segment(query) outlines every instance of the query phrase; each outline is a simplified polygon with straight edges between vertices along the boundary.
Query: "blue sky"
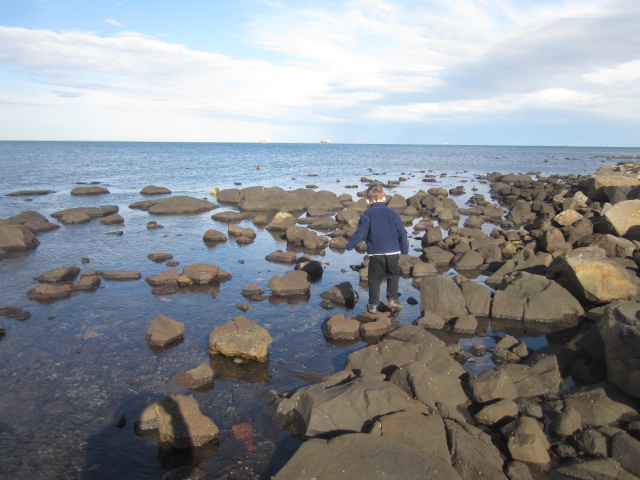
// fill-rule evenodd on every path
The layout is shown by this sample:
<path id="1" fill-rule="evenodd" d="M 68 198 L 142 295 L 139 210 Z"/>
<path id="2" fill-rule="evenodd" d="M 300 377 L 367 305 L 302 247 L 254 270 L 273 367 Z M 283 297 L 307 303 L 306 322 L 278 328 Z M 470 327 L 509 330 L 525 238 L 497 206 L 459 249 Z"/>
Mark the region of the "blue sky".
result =
<path id="1" fill-rule="evenodd" d="M 181 2 L 134 0 L 0 0 L 0 140 L 86 140 L 255 142 L 265 137 L 277 142 L 383 143 L 531 145 L 640 146 L 640 3 L 636 0 L 320 0 L 197 0 Z"/>

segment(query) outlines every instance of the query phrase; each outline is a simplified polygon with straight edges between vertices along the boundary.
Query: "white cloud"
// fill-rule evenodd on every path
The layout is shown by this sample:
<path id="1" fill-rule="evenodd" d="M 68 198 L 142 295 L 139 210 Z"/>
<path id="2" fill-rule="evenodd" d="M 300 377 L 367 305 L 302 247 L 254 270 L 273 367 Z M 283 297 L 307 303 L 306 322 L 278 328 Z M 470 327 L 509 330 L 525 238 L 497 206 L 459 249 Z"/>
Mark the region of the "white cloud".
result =
<path id="1" fill-rule="evenodd" d="M 640 80 L 640 60 L 630 61 L 611 68 L 602 68 L 590 73 L 584 74 L 583 77 L 589 82 L 601 85 L 612 85 L 618 83 L 622 83 L 635 82 Z"/>
<path id="2" fill-rule="evenodd" d="M 306 3 L 269 1 L 271 15 L 252 18 L 245 40 L 258 49 L 252 58 L 237 59 L 212 51 L 200 51 L 137 32 L 124 32 L 106 38 L 93 32 L 36 30 L 0 26 L 0 67 L 14 81 L 0 80 L 0 103 L 54 112 L 76 112 L 68 118 L 116 117 L 116 112 L 150 126 L 177 123 L 196 133 L 239 121 L 249 136 L 275 136 L 277 128 L 264 125 L 380 120 L 428 122 L 432 120 L 481 119 L 496 115 L 548 109 L 611 117 L 618 115 L 637 119 L 640 111 L 640 59 L 639 8 L 634 0 L 555 0 L 524 2 L 513 0 L 425 0 L 419 1 L 361 0 Z M 625 89 L 613 91 L 604 87 L 625 81 Z M 107 24 L 122 27 L 115 19 L 105 19 Z M 92 113 L 83 117 L 82 109 Z"/>
<path id="3" fill-rule="evenodd" d="M 121 23 L 113 19 L 109 18 L 105 19 L 105 21 L 106 23 L 114 26 L 120 27 L 124 26 Z"/>

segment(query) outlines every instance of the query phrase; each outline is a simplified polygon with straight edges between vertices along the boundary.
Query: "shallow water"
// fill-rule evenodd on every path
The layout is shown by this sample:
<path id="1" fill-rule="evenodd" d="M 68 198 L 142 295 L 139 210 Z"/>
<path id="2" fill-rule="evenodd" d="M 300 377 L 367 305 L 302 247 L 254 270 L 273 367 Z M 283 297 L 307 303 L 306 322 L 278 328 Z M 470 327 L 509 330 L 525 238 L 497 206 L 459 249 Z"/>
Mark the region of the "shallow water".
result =
<path id="1" fill-rule="evenodd" d="M 474 179 L 478 174 L 539 171 L 543 174 L 591 173 L 606 161 L 597 155 L 639 155 L 640 149 L 354 145 L 117 143 L 67 142 L 0 142 L 0 219 L 30 208 L 48 216 L 55 211 L 76 206 L 118 205 L 125 226 L 104 226 L 97 219 L 86 225 L 68 226 L 40 235 L 37 250 L 0 260 L 0 306 L 17 306 L 33 314 L 24 321 L 0 317 L 7 333 L 0 341 L 0 467 L 3 478 L 154 479 L 183 461 L 197 463 L 210 478 L 270 478 L 296 449 L 299 441 L 274 427 L 257 397 L 266 390 L 289 391 L 307 384 L 295 371 L 330 373 L 342 368 L 346 355 L 365 344 L 334 346 L 326 343 L 319 327 L 329 314 L 357 315 L 366 302 L 366 287 L 358 284 L 358 275 L 348 267 L 361 263 L 360 253 L 327 251 L 315 257 L 326 265 L 322 279 L 313 284 L 310 299 L 299 302 L 249 302 L 239 292 L 251 282 L 268 291 L 267 282 L 273 275 L 282 275 L 293 267 L 267 262 L 263 257 L 274 250 L 287 249 L 286 242 L 247 221 L 239 224 L 257 230 L 256 242 L 241 247 L 232 238 L 225 244 L 207 248 L 201 237 L 210 227 L 226 232 L 228 225 L 211 220 L 212 211 L 201 215 L 156 217 L 127 206 L 145 198 L 137 192 L 150 183 L 170 188 L 174 193 L 212 199 L 207 192 L 214 187 L 279 186 L 288 190 L 314 184 L 320 189 L 354 195 L 363 175 L 384 181 L 409 178 L 391 191 L 409 197 L 422 188 L 465 186 L 468 194 L 455 198 L 460 207 L 472 193 L 487 193 L 489 186 Z M 188 459 L 159 456 L 156 439 L 136 437 L 131 426 L 145 406 L 172 393 L 192 394 L 203 412 L 220 426 L 219 445 Z M 241 313 L 268 329 L 274 339 L 266 365 L 241 366 L 208 357 L 207 348 L 211 329 Z M 143 280 L 123 282 L 103 281 L 100 289 L 46 305 L 27 300 L 27 291 L 37 285 L 33 278 L 47 269 L 64 265 L 101 270 L 132 269 L 141 271 Z M 233 278 L 216 288 L 184 291 L 166 297 L 154 295 L 143 279 L 169 268 L 146 259 L 150 252 L 170 252 L 182 266 L 200 262 L 215 264 L 230 272 Z M 185 324 L 185 341 L 163 353 L 153 352 L 146 344 L 145 333 L 153 318 L 161 313 Z M 213 390 L 192 393 L 171 381 L 172 376 L 211 360 L 217 374 Z M 339 307 L 329 312 L 320 307 L 320 293 L 343 281 L 350 281 L 361 297 L 353 312 Z M 397 319 L 407 325 L 420 316 L 420 307 L 406 304 L 407 297 L 420 298 L 410 279 L 402 279 L 400 289 L 405 307 Z M 487 320 L 483 336 L 451 337 L 465 349 L 474 343 L 494 344 L 493 335 L 509 330 L 508 326 L 495 329 Z M 99 182 L 112 193 L 95 197 L 74 197 L 68 193 L 79 183 Z M 518 336 L 534 349 L 547 343 L 544 335 L 533 330 L 515 329 Z M 233 438 L 233 425 L 250 423 L 256 435 L 247 441 Z M 8 197 L 4 194 L 26 189 L 51 189 L 57 192 L 46 196 Z M 466 366 L 473 375 L 492 366 L 489 355 Z M 162 230 L 146 230 L 146 223 L 152 219 L 165 226 Z M 113 414 L 124 415 L 126 422 L 122 428 L 113 425 Z M 436 174 L 436 183 L 421 182 L 426 172 Z M 248 302 L 249 311 L 244 314 L 235 305 Z M 410 247 L 419 249 L 421 241 L 412 238 Z M 123 236 L 107 234 L 122 229 Z"/>

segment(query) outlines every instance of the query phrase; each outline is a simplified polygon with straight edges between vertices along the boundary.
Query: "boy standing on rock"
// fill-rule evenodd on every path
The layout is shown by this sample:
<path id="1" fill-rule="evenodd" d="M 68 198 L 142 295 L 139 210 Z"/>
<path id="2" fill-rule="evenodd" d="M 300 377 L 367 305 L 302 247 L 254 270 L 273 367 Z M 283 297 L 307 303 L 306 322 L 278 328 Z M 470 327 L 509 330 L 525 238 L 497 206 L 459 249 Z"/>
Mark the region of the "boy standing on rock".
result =
<path id="1" fill-rule="evenodd" d="M 376 313 L 378 310 L 381 281 L 387 275 L 387 296 L 389 309 L 396 310 L 403 307 L 398 301 L 399 271 L 399 254 L 408 254 L 408 243 L 406 231 L 398 214 L 386 205 L 387 198 L 381 185 L 373 185 L 368 188 L 366 195 L 366 201 L 369 207 L 360 217 L 356 232 L 349 239 L 346 246 L 346 250 L 353 250 L 362 239 L 366 239 L 367 253 L 369 257 L 368 272 L 369 302 L 366 308 L 369 313 Z"/>

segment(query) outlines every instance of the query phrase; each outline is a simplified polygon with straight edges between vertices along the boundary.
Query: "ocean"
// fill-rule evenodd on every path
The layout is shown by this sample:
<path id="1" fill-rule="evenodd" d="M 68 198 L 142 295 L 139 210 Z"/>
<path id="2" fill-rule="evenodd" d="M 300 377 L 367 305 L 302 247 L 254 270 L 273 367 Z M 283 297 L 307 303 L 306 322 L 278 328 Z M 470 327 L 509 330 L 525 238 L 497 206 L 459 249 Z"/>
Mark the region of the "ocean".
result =
<path id="1" fill-rule="evenodd" d="M 328 315 L 340 313 L 356 316 L 366 303 L 366 290 L 350 266 L 361 263 L 362 254 L 328 250 L 313 257 L 324 262 L 324 276 L 312 285 L 310 299 L 299 302 L 249 302 L 239 293 L 252 282 L 268 291 L 267 280 L 292 268 L 265 261 L 267 253 L 288 248 L 285 241 L 248 221 L 239 224 L 257 230 L 255 243 L 240 246 L 233 240 L 210 248 L 201 241 L 205 231 L 212 228 L 226 232 L 227 225 L 211 220 L 212 212 L 189 216 L 153 216 L 127 206 L 146 198 L 138 192 L 147 185 L 163 186 L 178 194 L 214 200 L 209 190 L 255 186 L 278 186 L 284 189 L 310 188 L 354 195 L 364 187 L 363 176 L 385 182 L 405 178 L 388 193 L 410 197 L 422 188 L 465 186 L 466 194 L 454 198 L 461 208 L 472 193 L 488 195 L 488 184 L 478 178 L 489 173 L 587 174 L 617 161 L 606 157 L 640 156 L 640 148 L 291 144 L 76 142 L 0 142 L 0 218 L 6 218 L 25 210 L 34 210 L 48 217 L 56 211 L 73 207 L 116 205 L 125 220 L 123 225 L 101 225 L 97 219 L 83 225 L 70 225 L 39 235 L 40 244 L 35 250 L 0 260 L 0 307 L 15 306 L 32 313 L 26 321 L 0 317 L 7 333 L 0 340 L 0 469 L 4 478 L 156 479 L 182 463 L 196 464 L 211 478 L 270 478 L 294 452 L 301 441 L 274 427 L 258 397 L 267 390 L 290 391 L 307 384 L 296 372 L 332 373 L 342 368 L 346 355 L 366 344 L 332 345 L 326 342 L 319 327 Z M 136 436 L 132 425 L 146 406 L 176 392 L 195 396 L 202 411 L 220 426 L 219 445 L 189 458 L 159 455 L 156 439 Z M 215 359 L 216 380 L 210 391 L 190 392 L 170 379 L 175 375 L 211 360 L 206 350 L 211 329 L 241 314 L 266 327 L 274 339 L 267 364 L 241 366 Z M 48 304 L 27 300 L 27 292 L 38 284 L 33 278 L 49 268 L 67 265 L 100 270 L 132 269 L 142 272 L 141 281 L 103 281 L 98 290 Z M 153 295 L 144 278 L 169 268 L 146 259 L 151 252 L 168 252 L 183 266 L 199 262 L 216 264 L 233 276 L 217 289 L 198 289 L 165 296 Z M 159 313 L 185 323 L 184 341 L 164 353 L 153 352 L 146 344 L 145 330 Z M 329 311 L 320 308 L 320 293 L 343 281 L 350 281 L 361 297 L 354 310 L 339 308 Z M 397 320 L 407 325 L 420 316 L 420 306 L 406 304 L 407 297 L 420 298 L 410 279 L 400 279 L 404 308 Z M 466 349 L 475 342 L 493 346 L 495 335 L 502 334 L 487 321 L 478 336 L 448 337 Z M 546 343 L 545 333 L 517 325 L 512 332 L 535 348 Z M 87 198 L 69 195 L 73 187 L 91 184 L 103 185 L 111 193 Z M 50 195 L 25 197 L 5 195 L 19 190 L 54 190 Z M 234 437 L 234 426 L 249 424 L 255 435 L 248 439 Z M 465 367 L 473 374 L 490 367 L 489 356 Z M 420 247 L 420 239 L 410 231 L 412 254 Z M 153 219 L 164 226 L 161 230 L 148 230 L 145 225 Z M 250 303 L 246 314 L 236 307 L 242 303 Z M 423 183 L 425 175 L 434 175 L 435 183 Z"/>

